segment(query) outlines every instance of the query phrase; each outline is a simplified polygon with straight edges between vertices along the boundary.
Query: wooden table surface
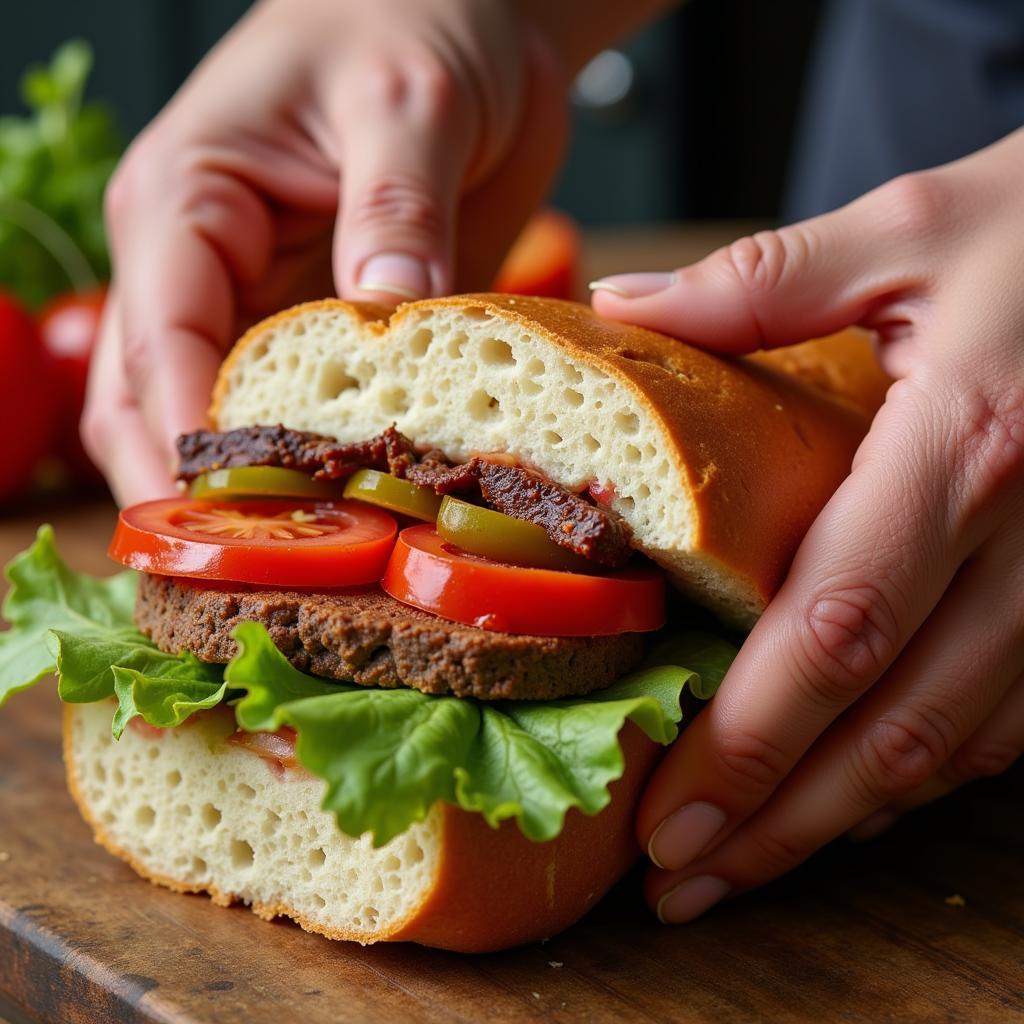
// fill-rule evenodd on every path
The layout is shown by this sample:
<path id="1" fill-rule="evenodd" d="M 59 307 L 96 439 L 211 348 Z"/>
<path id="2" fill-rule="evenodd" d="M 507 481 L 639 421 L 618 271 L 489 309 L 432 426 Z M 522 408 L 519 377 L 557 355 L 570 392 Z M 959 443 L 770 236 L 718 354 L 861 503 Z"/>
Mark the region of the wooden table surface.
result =
<path id="1" fill-rule="evenodd" d="M 421 1021 L 688 1022 L 816 1021 L 1003 1023 L 1024 1019 L 1024 770 L 978 784 L 916 815 L 870 845 L 839 842 L 780 883 L 728 903 L 687 928 L 663 929 L 640 906 L 636 877 L 628 879 L 585 921 L 548 943 L 475 958 L 397 944 L 368 947 L 330 942 L 284 922 L 264 923 L 243 909 L 219 910 L 204 897 L 176 895 L 152 886 L 96 846 L 65 792 L 59 745 L 59 711 L 51 683 L 15 697 L 0 713 L 0 1023 L 161 1021 L 176 1024 L 264 1024 Z M 73 566 L 91 571 L 108 572 L 103 552 L 113 519 L 112 507 L 98 501 L 78 505 L 29 507 L 0 517 L 0 561 L 27 545 L 42 519 L 55 522 L 59 544 Z M 691 258 L 722 239 L 720 231 L 703 236 L 623 236 L 591 246 L 591 272 L 634 266 L 650 269 Z"/>

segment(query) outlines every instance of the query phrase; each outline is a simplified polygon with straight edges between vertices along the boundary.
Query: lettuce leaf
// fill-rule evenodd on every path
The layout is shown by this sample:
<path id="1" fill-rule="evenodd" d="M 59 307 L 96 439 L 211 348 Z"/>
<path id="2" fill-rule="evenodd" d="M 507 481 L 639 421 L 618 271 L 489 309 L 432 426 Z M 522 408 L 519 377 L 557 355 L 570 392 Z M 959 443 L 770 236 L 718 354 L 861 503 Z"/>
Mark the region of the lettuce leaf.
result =
<path id="1" fill-rule="evenodd" d="M 219 671 L 219 666 L 207 666 L 195 659 L 191 658 L 181 664 L 181 671 L 158 674 L 145 674 L 139 670 L 120 666 L 113 666 L 114 690 L 119 704 L 112 722 L 112 734 L 119 740 L 131 718 L 141 716 L 148 724 L 161 728 L 171 728 L 180 725 L 195 712 L 216 706 L 224 699 L 228 685 L 222 678 L 219 683 L 202 677 L 212 668 Z M 196 672 L 193 677 L 188 676 L 189 671 Z"/>
<path id="2" fill-rule="evenodd" d="M 52 527 L 42 526 L 33 545 L 13 559 L 5 573 L 11 587 L 3 603 L 3 615 L 12 628 L 0 634 L 0 703 L 55 671 L 59 673 L 59 696 L 67 703 L 88 703 L 115 696 L 115 667 L 133 670 L 154 678 L 221 684 L 221 668 L 204 664 L 190 654 L 169 655 L 156 648 L 134 625 L 133 612 L 137 582 L 136 573 L 128 571 L 101 580 L 71 571 L 56 550 Z"/>
<path id="3" fill-rule="evenodd" d="M 29 549 L 15 557 L 4 572 L 11 586 L 3 604 L 3 615 L 13 628 L 0 635 L 0 705 L 12 694 L 28 687 L 56 670 L 59 646 L 54 630 L 91 639 L 125 640 L 138 635 L 132 621 L 136 585 L 134 573 L 128 572 L 99 580 L 72 572 L 57 554 L 51 526 L 42 526 L 38 532 L 36 541 Z M 112 694 L 113 680 L 109 673 L 97 672 L 95 663 L 88 672 L 92 680 L 89 692 L 96 692 L 107 684 Z"/>
<path id="4" fill-rule="evenodd" d="M 117 738 L 136 715 L 157 728 L 175 727 L 200 710 L 231 702 L 240 728 L 256 733 L 291 726 L 297 733 L 296 755 L 302 766 L 326 782 L 324 807 L 335 814 L 340 830 L 355 837 L 369 832 L 378 847 L 424 818 L 439 799 L 479 814 L 493 827 L 511 818 L 528 838 L 541 842 L 557 836 L 571 807 L 593 816 L 610 802 L 608 786 L 625 770 L 618 734 L 628 719 L 659 744 L 673 742 L 682 719 L 681 700 L 710 699 L 737 650 L 732 644 L 700 628 L 674 632 L 653 648 L 642 667 L 604 690 L 581 697 L 547 702 L 486 702 L 431 695 L 408 689 L 373 689 L 313 677 L 295 669 L 277 649 L 262 624 L 245 622 L 233 632 L 240 650 L 226 667 L 205 664 L 190 654 L 168 655 L 158 650 L 132 623 L 135 583 L 133 572 L 98 581 L 71 571 L 58 556 L 50 528 L 43 527 L 32 548 L 15 559 L 7 571 L 12 587 L 3 609 L 13 628 L 0 635 L 0 700 L 57 670 L 60 698 L 71 703 L 117 698 L 111 729 Z"/>
<path id="5" fill-rule="evenodd" d="M 646 668 L 597 693 L 567 700 L 538 702 L 483 702 L 425 694 L 415 690 L 379 690 L 326 682 L 297 671 L 274 646 L 262 624 L 245 623 L 233 632 L 241 653 L 226 667 L 225 680 L 232 689 L 248 692 L 235 708 L 240 727 L 250 731 L 274 730 L 288 724 L 298 732 L 296 755 L 302 766 L 328 783 L 323 806 L 335 813 L 341 830 L 353 836 L 371 832 L 378 847 L 423 818 L 438 799 L 482 814 L 493 827 L 512 817 L 526 836 L 539 842 L 560 834 L 566 813 L 573 807 L 593 816 L 610 802 L 608 784 L 621 776 L 625 764 L 617 736 L 627 719 L 635 722 L 652 740 L 667 745 L 677 736 L 682 689 L 700 680 L 692 670 L 672 665 Z M 684 659 L 687 647 L 692 645 L 714 675 L 724 674 L 724 665 L 713 660 L 704 639 L 679 636 L 673 651 Z M 723 657 L 727 644 L 714 651 Z"/>

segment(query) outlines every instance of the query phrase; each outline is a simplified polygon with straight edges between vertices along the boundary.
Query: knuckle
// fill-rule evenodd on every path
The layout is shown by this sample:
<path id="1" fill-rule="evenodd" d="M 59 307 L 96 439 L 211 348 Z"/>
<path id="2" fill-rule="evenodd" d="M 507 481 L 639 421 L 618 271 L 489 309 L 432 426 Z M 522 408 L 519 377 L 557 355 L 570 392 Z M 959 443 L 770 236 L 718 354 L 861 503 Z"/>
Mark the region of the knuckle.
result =
<path id="1" fill-rule="evenodd" d="M 137 391 L 144 389 L 153 365 L 153 353 L 149 338 L 146 334 L 135 331 L 126 331 L 123 338 L 122 346 L 122 357 L 123 367 L 127 378 L 134 386 Z"/>
<path id="2" fill-rule="evenodd" d="M 404 71 L 417 106 L 432 115 L 443 118 L 452 113 L 461 99 L 461 91 L 458 81 L 446 64 L 429 50 L 415 50 L 405 55 L 403 62 Z"/>
<path id="3" fill-rule="evenodd" d="M 903 239 L 929 237 L 943 232 L 948 224 L 953 196 L 944 176 L 940 172 L 925 171 L 905 174 L 893 179 L 880 187 L 876 197 L 883 202 L 888 222 L 893 233 Z"/>
<path id="4" fill-rule="evenodd" d="M 966 483 L 968 491 L 975 496 L 967 513 L 984 504 L 1012 481 L 1020 480 L 1024 472 L 1024 384 L 1011 380 L 1000 385 L 997 394 L 978 385 L 964 390 L 955 398 L 960 407 L 959 428 L 950 440 L 950 455 L 954 475 Z"/>
<path id="5" fill-rule="evenodd" d="M 119 227 L 128 221 L 132 214 L 136 204 L 136 173 L 128 155 L 117 166 L 104 191 L 103 205 L 105 221 L 113 240 L 117 235 Z"/>
<path id="6" fill-rule="evenodd" d="M 814 235 L 804 225 L 794 225 L 777 231 L 764 231 L 736 240 L 720 252 L 724 255 L 724 274 L 738 289 L 752 325 L 759 334 L 767 335 L 773 316 L 773 297 L 803 267 L 813 261 Z"/>
<path id="7" fill-rule="evenodd" d="M 729 787 L 742 793 L 758 795 L 771 790 L 785 774 L 789 762 L 782 750 L 758 735 L 748 732 L 730 732 L 722 735 L 716 748 L 716 755 L 722 777 Z"/>
<path id="8" fill-rule="evenodd" d="M 951 756 L 949 767 L 954 777 L 961 782 L 1000 775 L 1009 769 L 1020 758 L 1021 750 L 1018 745 L 1007 742 L 988 741 L 983 743 L 964 745 Z"/>
<path id="9" fill-rule="evenodd" d="M 140 193 L 142 184 L 146 181 L 153 166 L 159 166 L 160 159 L 156 154 L 151 135 L 144 131 L 130 146 L 119 162 L 106 187 L 104 194 L 104 214 L 108 225 L 115 227 L 123 223 L 134 214 L 141 201 Z"/>
<path id="10" fill-rule="evenodd" d="M 792 229 L 788 232 L 778 231 L 764 231 L 736 240 L 727 247 L 726 253 L 732 272 L 744 290 L 755 294 L 769 292 L 776 288 L 784 276 L 792 260 L 792 245 L 787 245 L 787 235 L 791 233 L 795 239 L 801 237 L 801 232 Z"/>
<path id="11" fill-rule="evenodd" d="M 808 614 L 802 650 L 807 668 L 798 674 L 798 681 L 810 689 L 814 696 L 829 703 L 848 703 L 876 679 L 895 656 L 897 649 L 898 620 L 894 608 L 881 587 L 870 582 L 856 585 L 837 587 L 818 596 Z"/>
<path id="12" fill-rule="evenodd" d="M 425 183 L 411 176 L 397 174 L 381 177 L 370 183 L 359 198 L 351 214 L 353 225 L 360 228 L 399 225 L 416 229 L 427 235 L 436 235 L 442 231 L 443 218 L 439 202 L 432 197 Z"/>
<path id="13" fill-rule="evenodd" d="M 795 835 L 787 835 L 761 829 L 752 828 L 747 831 L 746 838 L 750 844 L 751 849 L 745 861 L 754 867 L 759 878 L 775 877 L 786 872 L 807 858 L 813 851 L 813 845 L 799 840 Z"/>
<path id="14" fill-rule="evenodd" d="M 79 432 L 83 447 L 93 462 L 100 466 L 106 464 L 106 454 L 109 448 L 110 434 L 108 418 L 104 410 L 104 406 L 93 403 L 87 401 L 79 426 Z"/>
<path id="15" fill-rule="evenodd" d="M 900 713 L 877 721 L 865 735 L 859 749 L 857 779 L 860 797 L 871 806 L 906 793 L 925 783 L 937 773 L 948 758 L 953 745 L 951 737 L 955 734 L 955 726 L 946 715 L 934 708 L 904 709 Z"/>
<path id="16" fill-rule="evenodd" d="M 380 54 L 368 58 L 360 77 L 366 98 L 376 109 L 392 112 L 409 112 L 431 125 L 451 116 L 461 100 L 462 90 L 456 77 L 442 59 L 427 47 L 408 47 L 398 55 Z"/>

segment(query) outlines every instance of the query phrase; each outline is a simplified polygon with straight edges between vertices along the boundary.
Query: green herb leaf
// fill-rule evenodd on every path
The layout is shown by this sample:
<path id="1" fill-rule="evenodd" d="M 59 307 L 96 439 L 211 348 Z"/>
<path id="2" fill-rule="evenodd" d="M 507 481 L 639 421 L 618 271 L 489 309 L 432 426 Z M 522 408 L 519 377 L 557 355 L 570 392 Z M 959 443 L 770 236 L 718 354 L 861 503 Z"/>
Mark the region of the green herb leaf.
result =
<path id="1" fill-rule="evenodd" d="M 21 82 L 22 95 L 31 112 L 28 117 L 0 117 L 0 287 L 13 291 L 28 306 L 38 306 L 60 291 L 90 289 L 110 275 L 102 212 L 103 192 L 123 146 L 113 112 L 102 103 L 83 102 L 84 88 L 93 62 L 89 44 L 79 40 L 66 43 L 56 51 L 49 65 L 28 68 Z"/>

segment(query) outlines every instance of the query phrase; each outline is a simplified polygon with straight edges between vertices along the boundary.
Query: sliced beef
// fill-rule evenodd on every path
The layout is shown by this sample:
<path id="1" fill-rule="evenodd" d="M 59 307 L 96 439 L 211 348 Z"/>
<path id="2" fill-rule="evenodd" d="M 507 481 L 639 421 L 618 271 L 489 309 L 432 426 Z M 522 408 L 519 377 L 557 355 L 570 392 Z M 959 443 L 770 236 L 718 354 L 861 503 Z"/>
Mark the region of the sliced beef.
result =
<path id="1" fill-rule="evenodd" d="M 253 466 L 268 466 L 290 468 L 308 473 L 318 479 L 342 479 L 362 468 L 372 468 L 399 474 L 415 461 L 411 441 L 392 427 L 367 441 L 344 444 L 318 433 L 292 430 L 281 425 L 247 427 L 225 432 L 199 431 L 179 436 L 177 445 L 180 462 L 178 476 L 187 481 L 212 470 Z"/>
<path id="2" fill-rule="evenodd" d="M 392 426 L 379 435 L 366 441 L 342 444 L 317 433 L 294 431 L 280 425 L 242 428 L 224 433 L 201 431 L 179 437 L 178 448 L 181 461 L 179 476 L 187 481 L 209 470 L 247 466 L 279 466 L 300 470 L 320 479 L 343 479 L 361 468 L 378 468 L 442 494 L 457 493 L 477 495 L 499 511 L 542 527 L 554 543 L 604 566 L 622 566 L 632 554 L 628 527 L 613 513 L 564 488 L 535 471 L 478 457 L 453 466 L 440 451 L 432 450 L 418 459 L 412 442 Z"/>
<path id="3" fill-rule="evenodd" d="M 584 694 L 609 685 L 640 662 L 644 638 L 638 634 L 591 638 L 561 638 L 514 635 L 455 624 L 404 605 L 377 590 L 339 591 L 315 594 L 234 587 L 221 589 L 173 578 L 142 574 L 134 618 L 140 628 L 164 651 L 176 653 L 187 649 L 206 662 L 226 663 L 237 650 L 230 631 L 242 621 L 262 621 L 274 642 L 296 668 L 321 676 L 381 688 L 412 687 L 427 693 L 492 700 L 542 700 Z"/>
<path id="4" fill-rule="evenodd" d="M 451 466 L 425 459 L 398 474 L 422 486 L 432 486 L 439 495 L 475 491 L 490 505 L 502 513 L 541 526 L 555 543 L 597 563 L 611 567 L 623 566 L 632 554 L 628 529 L 622 521 L 608 511 L 593 504 L 581 495 L 571 492 L 536 472 L 519 466 L 476 458 L 464 464 Z"/>
<path id="5" fill-rule="evenodd" d="M 606 510 L 592 504 L 580 495 L 565 490 L 539 474 L 521 467 L 481 461 L 477 471 L 482 498 L 502 513 L 540 525 L 555 543 L 602 565 L 616 567 L 624 565 L 632 553 L 628 529 L 622 521 Z"/>

